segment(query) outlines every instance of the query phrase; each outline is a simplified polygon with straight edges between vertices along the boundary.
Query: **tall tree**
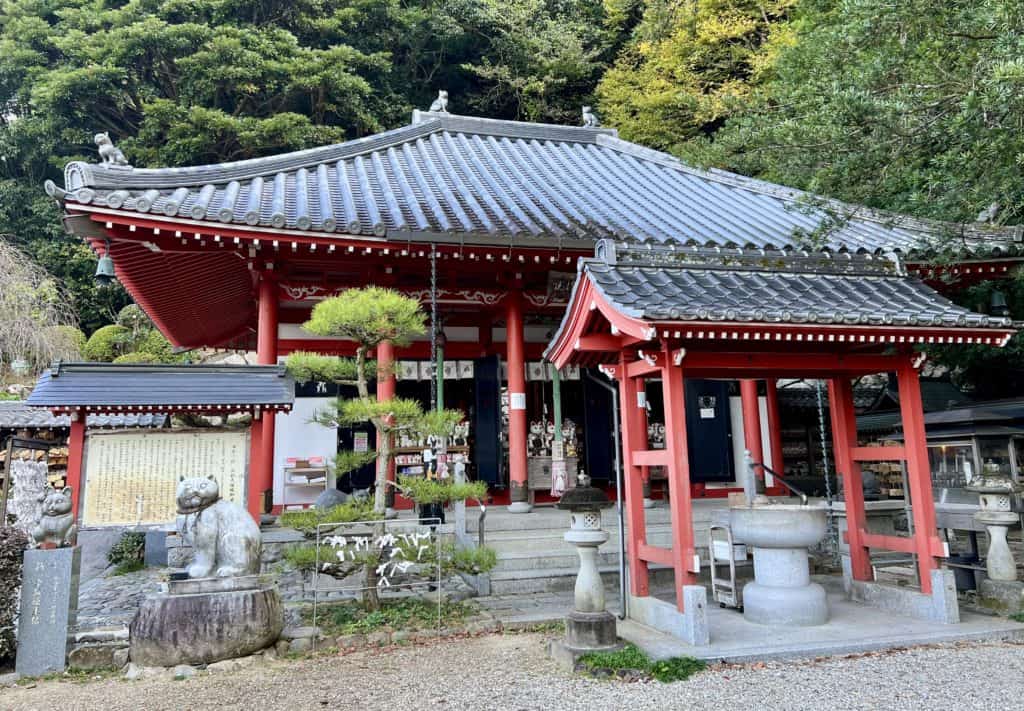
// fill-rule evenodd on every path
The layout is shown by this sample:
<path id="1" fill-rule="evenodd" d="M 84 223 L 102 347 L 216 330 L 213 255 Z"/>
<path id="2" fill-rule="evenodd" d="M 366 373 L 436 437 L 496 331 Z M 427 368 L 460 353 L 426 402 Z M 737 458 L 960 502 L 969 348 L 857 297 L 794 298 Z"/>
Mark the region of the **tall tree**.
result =
<path id="1" fill-rule="evenodd" d="M 696 136 L 711 135 L 732 115 L 743 109 L 753 89 L 768 79 L 779 51 L 793 41 L 788 19 L 796 0 L 652 0 L 642 3 L 642 19 L 612 68 L 605 73 L 598 87 L 599 106 L 606 121 L 619 129 L 624 138 L 666 151 Z"/>
<path id="2" fill-rule="evenodd" d="M 1024 216 L 1024 173 L 1019 169 L 1024 147 L 1024 3 L 1019 0 L 906 0 L 896 3 L 885 0 L 802 0 L 796 23 L 796 42 L 779 56 L 771 77 L 744 110 L 713 136 L 713 142 L 696 141 L 679 148 L 684 157 L 858 203 L 927 217 L 960 221 L 971 220 L 995 202 L 994 222 L 1014 225 Z"/>
<path id="3" fill-rule="evenodd" d="M 22 252 L 0 238 L 0 380 L 7 373 L 13 363 L 22 364 L 30 372 L 36 372 L 43 366 L 54 360 L 78 356 L 82 336 L 77 330 L 75 316 L 59 283 Z"/>

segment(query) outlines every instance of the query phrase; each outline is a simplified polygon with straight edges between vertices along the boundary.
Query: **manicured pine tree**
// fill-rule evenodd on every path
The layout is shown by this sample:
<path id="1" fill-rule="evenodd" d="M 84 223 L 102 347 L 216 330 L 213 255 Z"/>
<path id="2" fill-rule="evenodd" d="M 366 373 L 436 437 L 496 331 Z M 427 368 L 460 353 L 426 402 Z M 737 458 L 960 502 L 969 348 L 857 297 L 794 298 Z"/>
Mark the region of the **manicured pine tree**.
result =
<path id="1" fill-rule="evenodd" d="M 369 382 L 387 377 L 390 373 L 369 355 L 385 340 L 399 347 L 408 345 L 412 338 L 426 332 L 425 316 L 416 300 L 389 289 L 372 286 L 350 289 L 317 304 L 303 328 L 314 335 L 345 339 L 356 343 L 355 357 L 347 358 L 302 352 L 291 355 L 286 362 L 289 370 L 299 382 L 323 381 L 356 387 L 357 395 L 353 398 L 339 398 L 332 408 L 318 413 L 316 421 L 328 426 L 347 426 L 370 422 L 377 433 L 376 452 L 342 451 L 335 459 L 335 474 L 343 475 L 376 459 L 374 515 L 383 519 L 386 512 L 388 467 L 393 455 L 393 436 L 401 430 L 425 436 L 447 437 L 462 418 L 462 413 L 452 410 L 425 411 L 417 400 L 402 398 L 379 399 L 370 393 Z M 367 560 L 366 565 L 366 594 L 364 602 L 368 609 L 379 609 L 380 603 L 377 594 L 376 560 Z"/>

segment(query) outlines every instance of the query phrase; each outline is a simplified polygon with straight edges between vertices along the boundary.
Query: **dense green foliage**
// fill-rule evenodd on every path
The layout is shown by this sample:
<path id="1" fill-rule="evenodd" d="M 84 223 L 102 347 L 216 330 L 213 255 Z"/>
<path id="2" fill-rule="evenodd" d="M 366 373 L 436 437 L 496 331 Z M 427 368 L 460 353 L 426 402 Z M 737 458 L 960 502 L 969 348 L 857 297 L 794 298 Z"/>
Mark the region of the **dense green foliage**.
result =
<path id="1" fill-rule="evenodd" d="M 282 526 L 295 529 L 308 536 L 315 536 L 317 532 L 317 527 L 324 524 L 361 522 L 377 519 L 380 515 L 374 513 L 372 500 L 357 498 L 353 497 L 341 504 L 325 511 L 311 508 L 303 510 L 291 511 L 286 511 L 281 514 L 279 521 Z"/>
<path id="2" fill-rule="evenodd" d="M 993 202 L 1000 205 L 995 221 L 1014 224 L 1024 215 L 1024 174 L 1019 168 L 1024 149 L 1024 4 L 1018 0 L 857 0 L 853 1 L 801 0 L 793 43 L 774 61 L 773 77 L 752 96 L 745 109 L 715 135 L 712 145 L 702 142 L 683 148 L 681 153 L 719 166 L 858 203 L 939 219 L 972 220 Z"/>
<path id="3" fill-rule="evenodd" d="M 182 356 L 174 353 L 172 345 L 156 328 L 142 310 L 133 303 L 121 309 L 117 316 L 116 323 L 100 327 L 86 341 L 82 350 L 83 355 L 88 361 L 124 363 L 166 363 L 181 362 Z"/>
<path id="4" fill-rule="evenodd" d="M 140 570 L 144 567 L 145 541 L 145 533 L 137 531 L 125 531 L 120 538 L 107 553 L 107 562 L 116 567 L 112 574 L 117 575 Z"/>
<path id="5" fill-rule="evenodd" d="M 619 129 L 623 138 L 667 151 L 692 138 L 711 135 L 730 117 L 743 109 L 754 88 L 769 76 L 779 51 L 792 41 L 787 15 L 797 0 L 699 0 L 683 3 L 665 0 L 654 0 L 644 3 L 643 18 L 613 67 L 603 77 L 597 91 L 605 120 Z"/>

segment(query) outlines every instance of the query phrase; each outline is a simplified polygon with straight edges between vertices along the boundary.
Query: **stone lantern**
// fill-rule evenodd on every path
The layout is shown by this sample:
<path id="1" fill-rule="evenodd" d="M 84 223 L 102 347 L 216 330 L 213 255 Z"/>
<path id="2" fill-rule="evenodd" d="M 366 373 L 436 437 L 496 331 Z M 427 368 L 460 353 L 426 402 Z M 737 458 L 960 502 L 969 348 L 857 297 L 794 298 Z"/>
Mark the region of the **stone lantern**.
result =
<path id="1" fill-rule="evenodd" d="M 566 634 L 564 642 L 552 643 L 552 656 L 564 662 L 573 663 L 577 657 L 588 652 L 615 649 L 618 645 L 616 618 L 605 609 L 604 588 L 597 562 L 598 547 L 609 539 L 609 533 L 601 529 L 601 510 L 610 506 L 611 502 L 602 490 L 590 486 L 590 477 L 580 473 L 577 486 L 568 490 L 556 506 L 571 511 L 571 523 L 569 531 L 564 534 L 564 539 L 576 547 L 580 560 L 580 566 L 575 585 L 574 610 L 566 617 Z"/>
<path id="2" fill-rule="evenodd" d="M 1009 527 L 1019 522 L 1019 515 L 1012 510 L 1012 496 L 1024 490 L 1023 486 L 1001 471 L 998 464 L 990 461 L 983 466 L 981 475 L 964 488 L 979 493 L 980 510 L 974 514 L 975 520 L 986 526 L 989 542 L 989 546 L 986 556 L 986 566 L 989 579 L 996 581 L 1016 581 L 1016 564 L 1007 542 L 1007 535 Z"/>

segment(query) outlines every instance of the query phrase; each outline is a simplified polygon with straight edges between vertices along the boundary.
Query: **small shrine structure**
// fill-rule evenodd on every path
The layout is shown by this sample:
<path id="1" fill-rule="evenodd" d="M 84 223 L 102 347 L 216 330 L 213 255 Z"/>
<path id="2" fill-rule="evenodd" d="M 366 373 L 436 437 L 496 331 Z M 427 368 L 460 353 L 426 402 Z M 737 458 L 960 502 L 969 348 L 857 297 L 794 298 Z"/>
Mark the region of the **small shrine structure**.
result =
<path id="1" fill-rule="evenodd" d="M 849 524 L 850 574 L 855 581 L 872 582 L 871 548 L 916 554 L 921 593 L 932 593 L 932 573 L 949 550 L 937 533 L 918 372 L 926 356 L 918 348 L 932 344 L 974 344 L 1003 347 L 1015 331 L 1009 319 L 978 314 L 955 305 L 906 272 L 897 258 L 865 254 L 687 246 L 621 244 L 602 240 L 593 258 L 581 260 L 567 311 L 545 354 L 556 365 L 598 366 L 619 384 L 629 538 L 630 594 L 641 602 L 650 595 L 648 566 L 654 562 L 674 568 L 676 607 L 686 614 L 685 590 L 696 584 L 701 564 L 695 547 L 689 476 L 689 448 L 702 446 L 687 437 L 684 378 L 769 379 L 806 377 L 827 380 L 836 470 L 842 481 Z M 860 464 L 881 461 L 906 463 L 913 531 L 906 537 L 871 533 L 866 524 Z M 890 371 L 897 375 L 904 440 L 903 446 L 859 446 L 850 379 Z M 646 540 L 642 485 L 644 468 L 666 467 L 670 492 L 672 546 L 654 546 Z M 664 395 L 665 449 L 650 449 L 645 434 L 647 381 L 658 380 Z"/>

